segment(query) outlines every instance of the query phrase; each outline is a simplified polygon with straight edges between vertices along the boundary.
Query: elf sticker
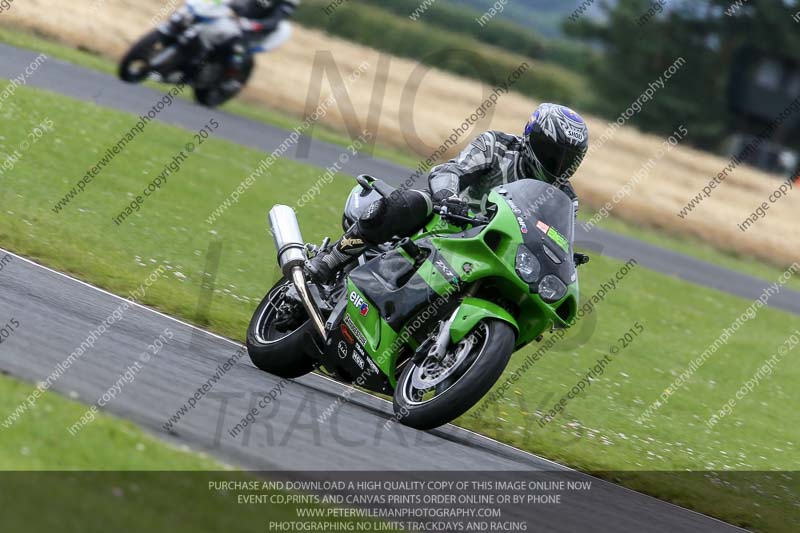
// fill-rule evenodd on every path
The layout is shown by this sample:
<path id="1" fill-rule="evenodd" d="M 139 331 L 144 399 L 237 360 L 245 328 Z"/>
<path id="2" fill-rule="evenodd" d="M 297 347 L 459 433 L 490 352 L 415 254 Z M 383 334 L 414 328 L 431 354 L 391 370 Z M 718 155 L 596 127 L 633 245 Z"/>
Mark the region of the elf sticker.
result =
<path id="1" fill-rule="evenodd" d="M 367 317 L 369 311 L 369 306 L 363 298 L 356 292 L 352 291 L 349 297 L 350 302 L 359 310 L 361 316 Z"/>

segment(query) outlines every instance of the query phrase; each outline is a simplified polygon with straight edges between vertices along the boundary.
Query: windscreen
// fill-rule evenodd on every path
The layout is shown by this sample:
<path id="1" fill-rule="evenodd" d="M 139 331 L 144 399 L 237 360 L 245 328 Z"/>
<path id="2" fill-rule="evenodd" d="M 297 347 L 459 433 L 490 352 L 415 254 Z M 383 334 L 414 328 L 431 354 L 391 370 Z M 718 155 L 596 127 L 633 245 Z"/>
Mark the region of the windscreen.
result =
<path id="1" fill-rule="evenodd" d="M 526 179 L 504 185 L 496 189 L 505 199 L 517 216 L 526 246 L 539 258 L 543 267 L 543 273 L 555 273 L 567 284 L 575 282 L 573 252 L 574 228 L 574 210 L 572 201 L 565 193 L 550 185 L 540 181 Z"/>

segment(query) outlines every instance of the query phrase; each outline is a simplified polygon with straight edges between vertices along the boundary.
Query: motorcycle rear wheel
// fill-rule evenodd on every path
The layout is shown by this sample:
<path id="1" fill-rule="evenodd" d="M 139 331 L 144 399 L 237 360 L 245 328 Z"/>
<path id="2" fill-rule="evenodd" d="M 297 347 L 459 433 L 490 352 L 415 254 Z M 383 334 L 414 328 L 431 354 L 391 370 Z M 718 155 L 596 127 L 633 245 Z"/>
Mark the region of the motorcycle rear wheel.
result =
<path id="1" fill-rule="evenodd" d="M 283 277 L 267 294 L 254 313 L 247 331 L 247 349 L 252 362 L 259 369 L 282 378 L 295 378 L 310 373 L 317 365 L 308 352 L 315 349 L 315 343 L 313 326 L 304 311 L 300 311 L 302 317 L 286 326 L 278 327 L 275 322 L 281 317 L 282 307 L 286 305 L 284 296 L 291 286 L 291 282 Z"/>
<path id="2" fill-rule="evenodd" d="M 448 347 L 445 360 L 453 363 L 449 366 L 443 365 L 429 355 L 418 365 L 411 360 L 406 366 L 398 380 L 393 399 L 395 418 L 404 425 L 422 430 L 432 429 L 448 423 L 466 412 L 483 398 L 503 373 L 514 350 L 515 342 L 515 333 L 509 325 L 499 320 L 486 320 L 478 323 L 471 333 L 458 343 Z"/>
<path id="3" fill-rule="evenodd" d="M 196 102 L 201 105 L 211 108 L 217 107 L 236 97 L 245 87 L 251 75 L 254 64 L 252 57 L 249 56 L 237 80 L 241 83 L 241 87 L 237 90 L 233 91 L 228 91 L 224 90 L 218 85 L 212 87 L 200 88 L 196 87 L 194 93 Z"/>

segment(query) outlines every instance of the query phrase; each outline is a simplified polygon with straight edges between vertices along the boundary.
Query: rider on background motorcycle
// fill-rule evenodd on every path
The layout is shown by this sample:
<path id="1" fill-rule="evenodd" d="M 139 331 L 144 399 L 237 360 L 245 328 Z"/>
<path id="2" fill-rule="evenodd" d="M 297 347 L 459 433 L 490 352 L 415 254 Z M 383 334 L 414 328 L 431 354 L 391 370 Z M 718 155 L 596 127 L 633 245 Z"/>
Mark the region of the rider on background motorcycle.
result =
<path id="1" fill-rule="evenodd" d="M 393 236 L 404 237 L 412 235 L 424 225 L 432 212 L 433 204 L 445 206 L 451 214 L 466 215 L 470 206 L 480 211 L 489 192 L 493 187 L 522 179 L 535 179 L 555 185 L 572 199 L 577 213 L 578 202 L 577 196 L 569 181 L 582 162 L 588 149 L 589 133 L 585 121 L 576 113 L 565 106 L 546 103 L 539 105 L 530 118 L 521 137 L 496 131 L 489 131 L 482 134 L 453 159 L 432 169 L 429 175 L 429 184 L 432 198 L 426 193 L 414 190 L 396 191 L 391 197 L 378 199 L 366 209 L 358 220 L 329 250 L 314 257 L 308 264 L 309 273 L 314 281 L 325 282 L 347 263 L 360 255 L 368 244 L 375 245 L 391 240 Z"/>
<path id="2" fill-rule="evenodd" d="M 300 0 L 232 0 L 230 7 L 239 18 L 239 23 L 242 33 L 231 44 L 231 53 L 227 67 L 225 84 L 231 85 L 242 84 L 238 81 L 244 64 L 244 59 L 249 49 L 255 52 L 268 51 L 276 48 L 288 40 L 291 34 L 291 29 L 286 19 L 290 17 L 299 5 Z"/>

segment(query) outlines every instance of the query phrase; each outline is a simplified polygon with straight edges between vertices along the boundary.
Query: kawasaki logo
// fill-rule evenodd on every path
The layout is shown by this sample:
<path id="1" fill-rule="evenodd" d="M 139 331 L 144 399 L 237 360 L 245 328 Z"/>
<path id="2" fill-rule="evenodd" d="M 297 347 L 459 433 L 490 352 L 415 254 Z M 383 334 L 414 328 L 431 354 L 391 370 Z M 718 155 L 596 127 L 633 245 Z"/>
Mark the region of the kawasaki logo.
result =
<path id="1" fill-rule="evenodd" d="M 456 276 L 455 275 L 442 260 L 437 260 L 435 264 L 439 267 L 441 271 L 445 274 L 447 278 L 453 278 Z"/>
<path id="2" fill-rule="evenodd" d="M 447 279 L 449 283 L 454 284 L 454 285 L 459 283 L 459 279 L 457 275 L 453 271 L 445 262 L 444 260 L 440 259 L 435 261 L 434 265 L 438 268 L 440 273 Z"/>
<path id="3" fill-rule="evenodd" d="M 352 304 L 357 308 L 362 316 L 367 316 L 369 312 L 369 306 L 361 296 L 354 291 L 350 293 L 349 299 Z"/>

